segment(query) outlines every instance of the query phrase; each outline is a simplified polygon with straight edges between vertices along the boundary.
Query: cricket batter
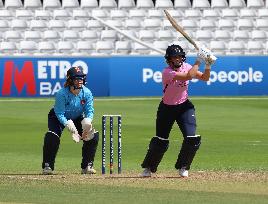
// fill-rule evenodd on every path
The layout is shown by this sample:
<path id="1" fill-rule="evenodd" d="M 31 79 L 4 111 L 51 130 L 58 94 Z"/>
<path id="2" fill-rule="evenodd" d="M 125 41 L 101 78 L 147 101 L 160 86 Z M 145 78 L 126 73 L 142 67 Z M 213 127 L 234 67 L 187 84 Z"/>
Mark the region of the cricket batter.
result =
<path id="1" fill-rule="evenodd" d="M 93 97 L 91 92 L 88 88 L 84 86 L 86 83 L 86 74 L 84 74 L 82 67 L 71 67 L 67 72 L 67 78 L 63 88 L 56 93 L 54 108 L 51 109 L 48 115 L 48 130 L 45 134 L 43 148 L 43 160 L 42 164 L 43 174 L 52 174 L 54 169 L 55 159 L 59 148 L 61 135 L 64 128 L 66 127 L 71 134 L 73 140 L 77 143 L 81 140 L 83 141 L 82 151 L 81 174 L 95 174 L 96 172 L 93 166 L 94 159 L 97 148 L 99 137 L 99 133 L 93 129 L 92 122 L 94 113 L 93 102 Z"/>
<path id="2" fill-rule="evenodd" d="M 209 81 L 211 65 L 213 62 L 209 56 L 213 54 L 206 48 L 205 52 L 202 48 L 198 54 L 198 57 L 193 66 L 185 62 L 186 59 L 184 50 L 178 45 L 169 45 L 166 51 L 165 58 L 167 63 L 169 66 L 164 69 L 162 73 L 163 93 L 163 97 L 160 103 L 157 111 L 156 126 L 156 135 L 151 139 L 145 159 L 141 165 L 144 170 L 141 175 L 143 177 L 150 177 L 152 173 L 156 172 L 157 168 L 169 146 L 169 135 L 175 120 L 179 127 L 184 139 L 176 162 L 175 167 L 178 171 L 180 176 L 184 177 L 188 177 L 188 172 L 197 150 L 199 149 L 201 142 L 201 136 L 196 134 L 196 118 L 194 106 L 188 98 L 188 88 L 189 80 L 196 78 L 203 81 Z M 202 61 L 206 63 L 204 73 L 198 70 Z"/>

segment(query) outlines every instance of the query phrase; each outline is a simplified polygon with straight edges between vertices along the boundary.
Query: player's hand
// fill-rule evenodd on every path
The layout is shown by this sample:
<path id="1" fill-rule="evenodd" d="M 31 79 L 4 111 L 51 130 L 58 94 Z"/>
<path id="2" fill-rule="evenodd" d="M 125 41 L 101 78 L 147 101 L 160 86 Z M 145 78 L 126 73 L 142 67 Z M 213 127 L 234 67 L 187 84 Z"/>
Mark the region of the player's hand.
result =
<path id="1" fill-rule="evenodd" d="M 74 142 L 79 143 L 81 138 L 81 137 L 78 133 L 76 134 L 77 133 L 72 133 L 72 140 L 73 138 Z"/>
<path id="2" fill-rule="evenodd" d="M 202 46 L 199 51 L 197 55 L 197 59 L 202 62 L 204 62 L 209 65 L 212 65 L 216 60 L 217 59 L 209 49 L 204 46 Z"/>
<path id="3" fill-rule="evenodd" d="M 78 133 L 78 132 L 72 120 L 68 120 L 65 126 L 65 128 L 66 126 L 70 133 L 71 132 L 72 134 L 77 133 Z"/>
<path id="4" fill-rule="evenodd" d="M 208 53 L 204 52 L 204 49 L 201 49 L 204 47 L 200 48 L 198 53 L 197 54 L 197 61 L 201 62 L 205 62 L 205 60 L 207 57 L 206 53 L 207 54 Z"/>
<path id="5" fill-rule="evenodd" d="M 71 134 L 73 140 L 77 143 L 79 142 L 81 138 L 80 135 L 79 135 L 77 130 L 72 120 L 68 120 L 66 124 L 67 129 L 68 129 Z"/>
<path id="6" fill-rule="evenodd" d="M 92 131 L 94 131 L 92 127 L 92 120 L 88 118 L 84 118 L 81 122 L 83 131 L 82 135 L 82 139 L 87 141 L 86 139 L 92 136 L 90 136 L 90 135 Z"/>
<path id="7" fill-rule="evenodd" d="M 82 136 L 82 140 L 87 141 L 88 141 L 94 138 L 95 129 L 93 127 L 91 130 L 87 132 L 83 131 Z"/>
<path id="8" fill-rule="evenodd" d="M 216 59 L 217 59 L 213 54 L 212 52 L 209 56 L 208 54 L 208 56 L 205 60 L 205 64 L 210 66 L 215 63 Z"/>

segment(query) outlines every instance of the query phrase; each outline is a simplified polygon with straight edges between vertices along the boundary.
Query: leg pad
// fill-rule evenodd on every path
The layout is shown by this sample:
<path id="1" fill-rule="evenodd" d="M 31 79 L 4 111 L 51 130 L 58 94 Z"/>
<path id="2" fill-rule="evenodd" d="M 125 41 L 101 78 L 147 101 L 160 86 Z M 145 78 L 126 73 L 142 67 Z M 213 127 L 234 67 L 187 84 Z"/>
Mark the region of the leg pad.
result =
<path id="1" fill-rule="evenodd" d="M 163 157 L 165 152 L 167 151 L 169 144 L 169 140 L 160 138 L 161 137 L 153 137 L 150 142 L 148 150 L 144 160 L 141 166 L 143 167 L 141 168 L 150 168 L 151 172 L 153 172 L 153 173 L 157 171 L 157 168 Z"/>
<path id="2" fill-rule="evenodd" d="M 45 166 L 45 163 L 48 163 L 51 169 L 54 170 L 54 166 L 56 155 L 58 151 L 60 143 L 60 141 L 59 137 L 56 133 L 49 131 L 48 131 L 45 136 L 44 138 L 43 153 L 43 157 L 42 168 L 46 167 Z"/>
<path id="3" fill-rule="evenodd" d="M 201 144 L 201 136 L 197 135 L 195 136 L 188 136 L 184 139 L 180 152 L 178 156 L 177 163 L 176 161 L 175 168 L 177 169 L 186 168 L 184 169 L 189 170 L 192 162 L 195 156 L 196 152 L 199 148 Z"/>
<path id="4" fill-rule="evenodd" d="M 94 135 L 94 136 L 91 140 L 87 141 L 83 141 L 82 153 L 82 157 L 81 168 L 84 169 L 88 166 L 88 165 L 93 166 L 93 164 L 95 156 L 97 149 L 99 138 L 99 132 L 95 132 Z"/>

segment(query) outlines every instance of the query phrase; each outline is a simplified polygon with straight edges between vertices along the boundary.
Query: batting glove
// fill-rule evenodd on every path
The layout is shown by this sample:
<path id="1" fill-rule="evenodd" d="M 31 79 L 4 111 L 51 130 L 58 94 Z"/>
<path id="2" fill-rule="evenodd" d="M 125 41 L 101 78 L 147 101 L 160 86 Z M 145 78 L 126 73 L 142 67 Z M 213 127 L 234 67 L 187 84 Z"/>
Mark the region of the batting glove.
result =
<path id="1" fill-rule="evenodd" d="M 209 49 L 204 46 L 202 46 L 199 51 L 197 55 L 198 61 L 205 62 L 207 64 L 212 65 L 216 60 L 217 59 Z"/>
<path id="2" fill-rule="evenodd" d="M 206 65 L 210 65 L 214 64 L 217 58 L 213 55 L 211 56 L 209 56 L 209 57 L 205 59 L 205 63 Z"/>

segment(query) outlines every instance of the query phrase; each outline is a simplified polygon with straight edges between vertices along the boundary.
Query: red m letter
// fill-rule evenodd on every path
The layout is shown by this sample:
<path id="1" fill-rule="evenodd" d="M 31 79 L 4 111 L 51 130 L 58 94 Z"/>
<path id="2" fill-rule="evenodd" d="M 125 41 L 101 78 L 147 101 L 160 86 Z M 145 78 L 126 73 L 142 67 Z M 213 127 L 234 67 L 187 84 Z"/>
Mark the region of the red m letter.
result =
<path id="1" fill-rule="evenodd" d="M 22 92 L 24 85 L 26 85 L 26 91 L 27 95 L 35 95 L 36 93 L 36 88 L 33 65 L 31 61 L 26 61 L 23 66 L 21 72 L 19 71 L 17 67 L 14 66 L 14 62 L 12 61 L 7 61 L 5 64 L 3 88 L 2 93 L 3 96 L 11 95 L 12 83 L 12 77 L 14 73 L 14 82 L 19 94 Z"/>

